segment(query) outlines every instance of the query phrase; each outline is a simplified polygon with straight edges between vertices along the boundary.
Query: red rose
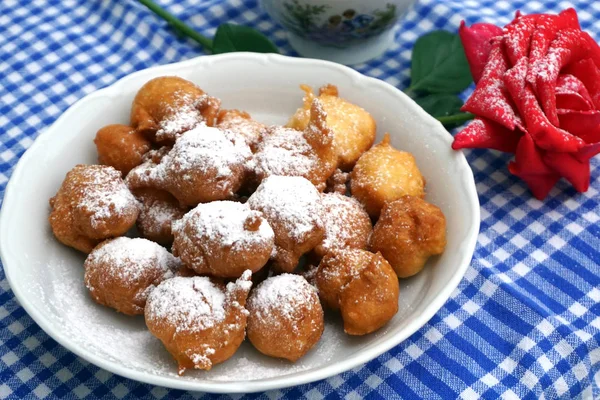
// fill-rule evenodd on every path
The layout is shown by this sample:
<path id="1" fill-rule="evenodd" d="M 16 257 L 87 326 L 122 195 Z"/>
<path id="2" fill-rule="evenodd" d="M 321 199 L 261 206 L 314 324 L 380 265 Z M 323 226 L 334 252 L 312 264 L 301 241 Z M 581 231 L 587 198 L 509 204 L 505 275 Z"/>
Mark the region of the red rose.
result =
<path id="1" fill-rule="evenodd" d="M 515 160 L 509 164 L 509 171 L 524 180 L 537 199 L 543 199 L 560 178 L 564 177 L 581 193 L 589 188 L 590 174 L 589 159 L 600 152 L 600 48 L 590 35 L 581 30 L 575 10 L 567 9 L 558 15 L 538 14 L 522 16 L 518 13 L 513 21 L 502 30 L 490 24 L 461 25 L 459 33 L 477 86 L 461 110 L 476 114 L 476 119 L 455 136 L 452 148 L 490 148 L 515 154 Z"/>

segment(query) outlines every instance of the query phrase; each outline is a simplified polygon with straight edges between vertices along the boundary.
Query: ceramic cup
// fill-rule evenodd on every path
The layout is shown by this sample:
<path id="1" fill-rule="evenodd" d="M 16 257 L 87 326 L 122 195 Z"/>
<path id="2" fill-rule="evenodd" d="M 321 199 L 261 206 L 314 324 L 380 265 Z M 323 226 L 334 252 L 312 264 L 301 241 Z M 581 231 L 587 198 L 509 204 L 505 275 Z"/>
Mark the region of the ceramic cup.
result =
<path id="1" fill-rule="evenodd" d="M 344 64 L 355 64 L 367 61 L 380 55 L 390 47 L 394 39 L 394 27 L 399 17 L 403 15 L 416 0 L 261 0 L 262 7 L 273 19 L 287 29 L 290 43 L 294 49 L 304 57 L 324 59 Z"/>

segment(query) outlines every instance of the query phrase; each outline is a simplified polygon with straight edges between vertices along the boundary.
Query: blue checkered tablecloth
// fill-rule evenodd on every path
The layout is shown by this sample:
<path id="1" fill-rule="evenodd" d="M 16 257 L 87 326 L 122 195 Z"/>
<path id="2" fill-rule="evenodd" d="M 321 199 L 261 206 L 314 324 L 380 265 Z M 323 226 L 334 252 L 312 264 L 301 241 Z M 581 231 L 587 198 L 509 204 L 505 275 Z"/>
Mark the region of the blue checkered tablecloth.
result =
<path id="1" fill-rule="evenodd" d="M 507 157 L 494 152 L 474 151 L 468 153 L 481 203 L 481 231 L 472 265 L 446 305 L 424 327 L 400 345 L 363 366 L 324 381 L 283 390 L 247 396 L 262 398 L 298 397 L 317 398 L 498 398 L 515 399 L 600 398 L 600 167 L 599 157 L 592 161 L 592 185 L 586 194 L 578 194 L 562 181 L 543 203 L 533 199 L 523 183 L 507 173 Z M 196 43 L 180 39 L 160 20 L 134 0 L 0 0 L 0 199 L 16 162 L 40 132 L 49 125 L 76 100 L 132 72 L 156 65 L 192 58 L 202 54 Z M 46 397 L 187 398 L 203 396 L 143 384 L 108 373 L 68 352 L 43 332 L 17 303 L 0 268 L 0 398 Z M 462 19 L 506 24 L 518 8 L 526 12 L 557 12 L 571 5 L 578 9 L 582 27 L 600 40 L 600 1 L 442 0 L 423 0 L 404 18 L 394 46 L 381 58 L 356 68 L 367 75 L 376 77 L 402 88 L 407 84 L 411 47 L 420 35 L 435 28 L 455 31 Z M 281 30 L 259 8 L 256 1 L 161 0 L 161 4 L 206 35 L 212 35 L 217 25 L 226 21 L 254 26 L 269 35 L 286 54 L 294 54 Z"/>

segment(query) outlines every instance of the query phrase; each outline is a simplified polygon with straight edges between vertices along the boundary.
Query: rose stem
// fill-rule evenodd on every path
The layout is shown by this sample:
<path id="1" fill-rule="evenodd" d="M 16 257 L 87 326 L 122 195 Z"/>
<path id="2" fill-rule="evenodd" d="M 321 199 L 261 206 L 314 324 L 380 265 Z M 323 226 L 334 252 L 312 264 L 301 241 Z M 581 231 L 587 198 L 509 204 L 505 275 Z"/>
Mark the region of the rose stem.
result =
<path id="1" fill-rule="evenodd" d="M 444 116 L 436 117 L 435 118 L 444 125 L 451 124 L 456 124 L 465 122 L 470 120 L 474 118 L 476 116 L 470 113 L 460 113 L 452 115 L 448 116 Z"/>
<path id="2" fill-rule="evenodd" d="M 203 46 L 206 51 L 212 52 L 213 41 L 200 34 L 173 15 L 159 6 L 152 0 L 137 0 L 157 15 L 167 21 L 168 24 L 175 30 L 177 34 L 186 36 Z"/>

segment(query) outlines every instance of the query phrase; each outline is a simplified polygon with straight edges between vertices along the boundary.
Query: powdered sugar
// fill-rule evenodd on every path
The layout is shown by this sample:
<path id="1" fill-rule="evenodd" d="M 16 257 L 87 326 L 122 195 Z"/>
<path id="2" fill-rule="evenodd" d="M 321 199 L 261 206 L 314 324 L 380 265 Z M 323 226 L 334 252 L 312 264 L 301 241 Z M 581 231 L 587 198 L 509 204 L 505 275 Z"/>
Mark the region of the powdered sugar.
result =
<path id="1" fill-rule="evenodd" d="M 371 224 L 368 215 L 364 210 L 358 201 L 350 197 L 336 193 L 332 193 L 322 195 L 322 202 L 324 210 L 323 214 L 324 218 L 325 234 L 323 241 L 321 245 L 325 253 L 335 249 L 339 249 L 350 246 L 352 247 L 357 246 L 364 248 L 371 230 Z"/>
<path id="2" fill-rule="evenodd" d="M 224 118 L 217 124 L 220 129 L 230 130 L 238 134 L 243 137 L 248 145 L 252 146 L 259 142 L 260 139 L 263 132 L 267 127 L 263 124 L 252 119 L 248 114 L 240 112 L 236 110 L 232 110 L 228 111 L 224 111 L 224 116 L 219 115 L 219 118 Z"/>
<path id="3" fill-rule="evenodd" d="M 88 165 L 84 166 L 77 166 L 81 187 L 81 191 L 85 194 L 75 206 L 75 209 L 81 211 L 85 214 L 89 215 L 91 226 L 95 228 L 106 220 L 116 216 L 124 216 L 137 212 L 139 205 L 137 201 L 126 186 L 121 178 L 121 173 L 112 167 L 99 165 Z"/>
<path id="4" fill-rule="evenodd" d="M 167 106 L 167 115 L 163 120 L 159 122 L 159 129 L 156 133 L 157 140 L 174 139 L 180 134 L 195 127 L 203 122 L 204 118 L 196 105 L 206 100 L 207 95 L 200 96 L 199 98 L 183 91 L 174 92 L 174 96 L 176 100 L 174 106 Z"/>
<path id="5" fill-rule="evenodd" d="M 133 286 L 143 275 L 149 269 L 162 271 L 164 280 L 172 277 L 174 272 L 180 265 L 179 261 L 164 248 L 156 243 L 142 238 L 136 238 L 120 237 L 111 240 L 93 250 L 89 255 L 86 261 L 86 268 L 102 268 L 102 275 L 117 276 L 123 282 L 128 282 Z M 88 289 L 93 290 L 87 281 L 86 283 Z"/>
<path id="6" fill-rule="evenodd" d="M 248 205 L 231 201 L 216 201 L 210 203 L 200 204 L 181 219 L 173 224 L 173 231 L 178 236 L 195 242 L 188 245 L 201 245 L 205 253 L 216 245 L 219 249 L 228 248 L 235 250 L 244 250 L 256 244 L 265 244 L 272 243 L 274 233 L 271 227 L 263 217 L 261 212 L 252 210 Z M 193 233 L 185 232 L 186 228 L 191 229 Z M 203 247 L 205 243 L 209 245 Z"/>
<path id="7" fill-rule="evenodd" d="M 226 288 L 228 292 L 232 292 L 235 290 L 240 290 L 245 293 L 249 293 L 251 288 L 253 284 L 251 280 L 252 274 L 251 270 L 245 270 L 242 274 L 239 279 L 234 282 L 229 282 Z"/>
<path id="8" fill-rule="evenodd" d="M 138 227 L 145 237 L 147 235 L 155 240 L 153 236 L 160 235 L 167 235 L 171 230 L 171 226 L 172 222 L 178 220 L 184 215 L 185 210 L 170 202 L 164 199 L 156 198 L 142 198 L 142 207 L 137 222 Z"/>
<path id="9" fill-rule="evenodd" d="M 204 125 L 201 125 L 183 134 L 177 141 L 171 152 L 161 161 L 171 173 L 184 175 L 200 171 L 217 170 L 216 177 L 226 177 L 232 173 L 231 166 L 242 164 L 251 157 L 251 152 L 248 146 L 231 132 L 222 130 Z"/>
<path id="10" fill-rule="evenodd" d="M 173 148 L 163 156 L 155 152 L 150 155 L 143 164 L 133 169 L 127 177 L 127 181 L 134 186 L 145 185 L 164 187 L 169 185 L 174 179 L 186 181 L 190 181 L 199 174 L 209 177 L 218 187 L 230 185 L 229 177 L 233 174 L 233 168 L 239 170 L 252 156 L 251 150 L 242 138 L 233 132 L 212 127 L 201 124 L 179 136 Z M 157 164 L 156 157 L 160 160 Z"/>
<path id="11" fill-rule="evenodd" d="M 221 289 L 211 282 L 208 277 L 176 277 L 163 282 L 149 295 L 146 306 L 146 319 L 164 321 L 176 327 L 176 331 L 196 332 L 213 327 L 223 321 L 226 315 L 225 306 L 225 294 Z"/>
<path id="12" fill-rule="evenodd" d="M 319 165 L 319 160 L 316 154 L 305 138 L 302 132 L 294 129 L 278 126 L 274 126 L 269 128 L 259 144 L 255 156 L 255 171 L 260 177 L 264 177 L 273 175 L 294 176 L 306 176 L 315 168 Z"/>
<path id="13" fill-rule="evenodd" d="M 253 209 L 262 211 L 269 222 L 280 224 L 292 239 L 302 240 L 305 235 L 313 231 L 317 227 L 323 227 L 322 207 L 320 194 L 314 186 L 306 179 L 301 177 L 279 176 L 270 176 L 263 181 L 256 191 L 248 200 L 247 204 Z"/>
<path id="14" fill-rule="evenodd" d="M 254 314 L 257 318 L 277 324 L 281 319 L 285 320 L 292 321 L 302 317 L 303 312 L 300 310 L 312 310 L 315 305 L 320 306 L 316 289 L 305 280 L 302 276 L 293 274 L 284 273 L 270 278 L 264 281 L 252 292 L 248 302 L 248 307 Z M 272 315 L 277 315 L 277 318 L 273 318 Z"/>

